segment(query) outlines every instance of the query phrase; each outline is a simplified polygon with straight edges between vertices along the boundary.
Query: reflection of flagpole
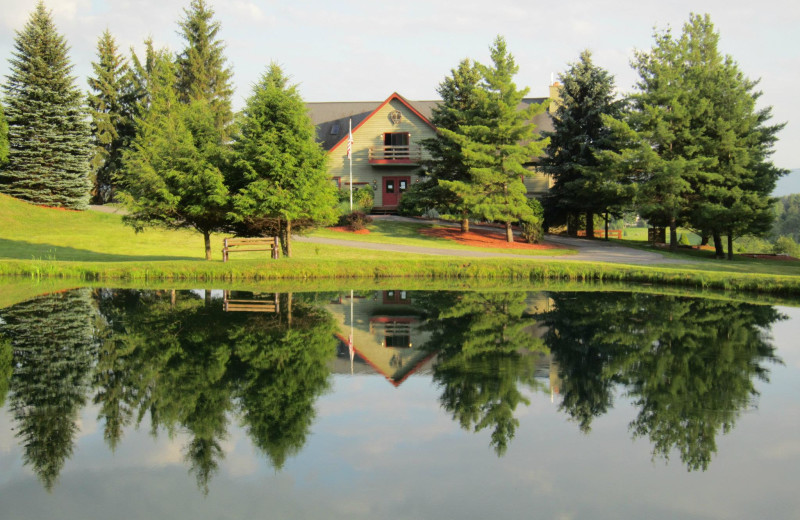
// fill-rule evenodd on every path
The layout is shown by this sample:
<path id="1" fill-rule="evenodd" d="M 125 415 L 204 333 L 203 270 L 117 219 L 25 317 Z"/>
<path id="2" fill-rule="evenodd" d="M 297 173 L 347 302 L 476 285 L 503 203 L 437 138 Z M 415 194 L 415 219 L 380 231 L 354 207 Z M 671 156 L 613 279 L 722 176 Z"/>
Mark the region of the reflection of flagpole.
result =
<path id="1" fill-rule="evenodd" d="M 351 365 L 351 376 L 354 372 L 354 355 L 353 332 L 353 323 L 354 319 L 353 310 L 353 292 L 351 289 L 350 294 L 350 312 L 351 316 L 350 319 L 351 323 L 349 341 L 349 350 Z"/>

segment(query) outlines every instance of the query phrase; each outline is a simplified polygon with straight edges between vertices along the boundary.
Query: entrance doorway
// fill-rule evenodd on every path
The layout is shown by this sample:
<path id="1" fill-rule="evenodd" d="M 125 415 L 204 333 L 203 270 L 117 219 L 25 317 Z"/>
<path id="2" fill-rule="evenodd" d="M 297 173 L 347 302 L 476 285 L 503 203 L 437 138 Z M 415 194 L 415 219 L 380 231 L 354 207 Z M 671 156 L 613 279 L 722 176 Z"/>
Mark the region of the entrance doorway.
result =
<path id="1" fill-rule="evenodd" d="M 385 207 L 395 207 L 397 206 L 402 195 L 407 189 L 410 183 L 410 176 L 394 177 L 383 177 L 383 184 L 382 205 Z"/>

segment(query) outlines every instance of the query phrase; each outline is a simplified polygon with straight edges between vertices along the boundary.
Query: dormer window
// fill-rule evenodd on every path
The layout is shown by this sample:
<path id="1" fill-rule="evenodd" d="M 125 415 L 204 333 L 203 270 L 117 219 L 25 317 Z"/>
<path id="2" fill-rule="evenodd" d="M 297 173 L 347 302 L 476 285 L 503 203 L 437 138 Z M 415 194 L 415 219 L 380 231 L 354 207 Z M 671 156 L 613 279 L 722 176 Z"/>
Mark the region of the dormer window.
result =
<path id="1" fill-rule="evenodd" d="M 330 134 L 331 135 L 338 135 L 340 131 L 340 124 L 338 123 L 333 123 L 331 127 Z"/>

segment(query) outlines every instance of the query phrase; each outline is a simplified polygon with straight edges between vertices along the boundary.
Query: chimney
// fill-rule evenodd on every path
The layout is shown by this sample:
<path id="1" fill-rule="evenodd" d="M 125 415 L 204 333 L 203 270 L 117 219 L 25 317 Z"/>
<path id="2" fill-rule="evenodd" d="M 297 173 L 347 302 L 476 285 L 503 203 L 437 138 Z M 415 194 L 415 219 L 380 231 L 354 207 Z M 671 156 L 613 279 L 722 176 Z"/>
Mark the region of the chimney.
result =
<path id="1" fill-rule="evenodd" d="M 548 110 L 550 114 L 554 114 L 559 105 L 561 100 L 560 92 L 562 87 L 558 81 L 553 81 L 549 87 L 549 94 L 550 104 Z"/>

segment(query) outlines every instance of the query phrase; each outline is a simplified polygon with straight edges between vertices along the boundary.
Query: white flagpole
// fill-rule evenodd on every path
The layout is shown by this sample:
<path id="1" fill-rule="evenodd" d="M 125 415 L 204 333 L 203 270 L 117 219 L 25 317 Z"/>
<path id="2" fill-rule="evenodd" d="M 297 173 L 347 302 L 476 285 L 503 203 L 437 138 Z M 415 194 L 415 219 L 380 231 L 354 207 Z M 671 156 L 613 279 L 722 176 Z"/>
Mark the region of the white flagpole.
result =
<path id="1" fill-rule="evenodd" d="M 353 210 L 353 189 L 352 166 L 352 121 L 350 118 L 349 123 L 348 146 L 349 168 L 349 194 L 350 212 L 354 211 Z"/>
<path id="2" fill-rule="evenodd" d="M 351 365 L 351 375 L 353 374 L 354 368 L 354 346 L 353 339 L 354 341 L 353 332 L 354 332 L 353 327 L 354 316 L 353 313 L 353 289 L 350 292 L 350 320 L 351 324 L 350 328 L 349 345 L 349 350 Z"/>

